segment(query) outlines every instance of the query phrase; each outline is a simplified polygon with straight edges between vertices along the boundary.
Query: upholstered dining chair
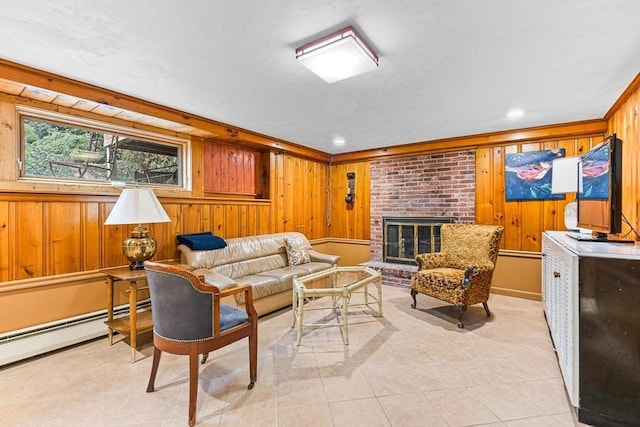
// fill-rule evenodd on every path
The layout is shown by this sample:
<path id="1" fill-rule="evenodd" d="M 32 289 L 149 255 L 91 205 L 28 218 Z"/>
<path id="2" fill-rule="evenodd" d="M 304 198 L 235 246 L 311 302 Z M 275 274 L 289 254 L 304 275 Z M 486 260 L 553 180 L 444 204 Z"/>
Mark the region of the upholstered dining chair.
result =
<path id="1" fill-rule="evenodd" d="M 206 361 L 208 353 L 244 338 L 248 336 L 249 348 L 249 370 L 250 382 L 247 388 L 252 389 L 257 379 L 257 315 L 253 305 L 252 291 L 249 284 L 222 290 L 215 286 L 206 284 L 191 272 L 175 266 L 146 261 L 145 266 L 151 299 L 153 325 L 153 337 L 154 351 L 151 371 L 147 392 L 153 392 L 157 372 L 162 352 L 189 356 L 189 406 L 188 421 L 190 426 L 195 425 L 199 369 L 198 362 L 199 355 L 203 355 L 202 364 Z M 219 303 L 223 297 L 244 292 L 245 307 L 242 309 Z"/>
<path id="2" fill-rule="evenodd" d="M 411 295 L 413 299 L 412 308 L 416 308 L 416 294 L 421 293 L 445 301 L 454 305 L 458 315 L 458 327 L 463 328 L 462 318 L 468 306 L 482 303 L 487 316 L 491 315 L 487 303 L 489 297 L 492 278 L 498 255 L 499 247 L 504 227 L 500 226 L 455 223 L 441 225 L 441 243 L 440 252 L 419 254 L 415 258 L 418 264 L 418 271 L 411 279 Z"/>

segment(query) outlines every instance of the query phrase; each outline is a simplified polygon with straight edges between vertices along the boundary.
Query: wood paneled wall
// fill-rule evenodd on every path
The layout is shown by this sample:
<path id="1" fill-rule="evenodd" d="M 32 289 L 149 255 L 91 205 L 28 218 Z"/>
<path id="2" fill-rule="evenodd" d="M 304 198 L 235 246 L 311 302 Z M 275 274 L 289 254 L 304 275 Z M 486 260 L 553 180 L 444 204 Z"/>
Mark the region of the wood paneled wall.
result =
<path id="1" fill-rule="evenodd" d="M 275 195 L 271 198 L 272 212 L 274 219 L 272 232 L 296 231 L 304 233 L 310 240 L 324 238 L 328 235 L 328 227 L 326 218 L 327 208 L 329 177 L 327 164 L 282 153 L 272 155 L 272 188 Z"/>
<path id="2" fill-rule="evenodd" d="M 116 201 L 120 191 L 115 188 L 85 184 L 61 184 L 17 181 L 16 156 L 17 138 L 15 105 L 0 100 L 0 262 L 0 333 L 14 330 L 97 310 L 104 309 L 104 279 L 96 272 L 101 268 L 128 264 L 122 254 L 121 243 L 131 232 L 132 226 L 105 226 L 104 222 Z M 210 230 L 225 238 L 285 231 L 301 231 L 311 240 L 324 239 L 328 236 L 327 212 L 328 208 L 329 169 L 327 162 L 298 157 L 280 150 L 257 152 L 255 159 L 259 163 L 254 178 L 264 198 L 260 199 L 241 193 L 219 197 L 207 193 L 205 186 L 205 175 L 214 159 L 209 158 L 205 145 L 213 142 L 192 136 L 191 141 L 190 190 L 156 188 L 156 193 L 171 219 L 170 223 L 149 225 L 150 234 L 158 240 L 158 250 L 154 260 L 173 260 L 179 257 L 175 238 L 177 234 Z M 126 301 L 123 287 L 117 296 L 119 301 Z M 58 304 L 51 305 L 53 294 Z"/>
<path id="3" fill-rule="evenodd" d="M 239 194 L 262 197 L 262 193 L 256 175 L 256 170 L 260 169 L 259 162 L 261 158 L 257 151 L 207 141 L 204 145 L 204 156 L 206 160 L 204 172 L 204 191 L 208 193 Z"/>
<path id="4" fill-rule="evenodd" d="M 600 133 L 573 136 L 566 138 L 554 139 L 478 148 L 476 152 L 476 223 L 501 225 L 505 227 L 501 248 L 511 250 L 541 252 L 541 234 L 546 230 L 564 230 L 564 207 L 570 202 L 575 201 L 575 193 L 568 193 L 563 200 L 543 200 L 509 201 L 505 200 L 505 154 L 565 148 L 565 156 L 579 155 L 602 140 L 605 135 Z"/>
<path id="5" fill-rule="evenodd" d="M 640 73 L 607 115 L 608 121 L 608 134 L 616 133 L 618 137 L 623 140 L 623 213 L 636 231 L 640 233 L 640 125 L 639 121 L 640 107 Z M 623 222 L 623 235 L 631 229 Z"/>
<path id="6" fill-rule="evenodd" d="M 0 270 L 0 278 L 2 282 L 94 270 L 128 263 L 122 254 L 121 243 L 130 233 L 134 226 L 104 226 L 104 221 L 115 203 L 116 198 L 112 196 L 95 196 L 87 198 L 80 196 L 0 193 Z M 177 234 L 209 230 L 226 238 L 271 232 L 271 208 L 268 201 L 243 201 L 225 200 L 211 201 L 203 199 L 184 200 L 160 197 L 161 201 L 172 221 L 168 223 L 149 225 L 150 234 L 158 240 L 158 251 L 154 258 L 164 260 L 177 258 L 175 238 Z"/>
<path id="7" fill-rule="evenodd" d="M 370 205 L 371 201 L 370 180 L 370 161 L 363 161 L 338 164 L 330 166 L 330 211 L 327 219 L 330 224 L 328 236 L 333 238 L 363 240 L 370 240 Z M 345 202 L 348 181 L 347 172 L 355 172 L 355 199 L 353 205 Z"/>
<path id="8" fill-rule="evenodd" d="M 115 203 L 117 195 L 89 195 L 0 192 L 0 333 L 11 331 L 105 308 L 104 280 L 96 271 L 100 268 L 127 264 L 121 252 L 121 242 L 131 231 L 131 226 L 103 226 L 104 221 Z M 283 231 L 302 231 L 311 239 L 322 239 L 328 235 L 326 222 L 328 170 L 325 164 L 282 154 L 274 157 L 272 181 L 287 193 L 286 197 L 279 191 L 272 200 L 189 198 L 159 196 L 160 200 L 171 219 L 171 223 L 149 225 L 150 232 L 158 241 L 158 250 L 154 260 L 169 260 L 179 258 L 175 241 L 176 234 L 209 230 L 226 238 Z M 116 298 L 121 303 L 126 301 L 125 287 L 118 286 Z"/>
<path id="9" fill-rule="evenodd" d="M 328 167 L 323 163 L 284 154 L 272 154 L 273 189 L 275 197 L 269 200 L 159 197 L 172 219 L 171 223 L 150 225 L 151 234 L 158 239 L 159 247 L 156 259 L 175 259 L 178 255 L 175 248 L 175 234 L 209 230 L 226 238 L 283 231 L 302 231 L 311 239 L 333 238 L 363 240 L 369 240 L 370 177 L 368 161 L 345 163 Z M 114 195 L 79 195 L 6 192 L 0 195 L 0 281 L 10 281 L 84 271 L 124 264 L 119 244 L 130 232 L 129 226 L 104 226 L 103 222 L 116 200 Z M 548 229 L 563 230 L 563 207 L 575 198 L 570 193 L 565 200 L 541 201 L 504 201 L 504 154 L 564 147 L 568 156 L 585 152 L 605 135 L 599 134 L 501 146 L 478 148 L 476 156 L 476 222 L 505 225 L 503 249 L 539 252 L 541 232 Z M 626 135 L 619 133 L 625 140 L 625 171 L 635 171 L 625 174 L 625 209 L 627 217 L 638 227 L 637 171 L 638 145 L 629 135 L 637 136 L 637 127 L 632 126 Z M 356 199 L 353 205 L 345 203 L 347 172 L 356 172 Z M 630 103 L 637 102 L 637 95 Z"/>
<path id="10" fill-rule="evenodd" d="M 504 225 L 505 231 L 501 248 L 516 251 L 526 251 L 537 252 L 541 251 L 541 235 L 544 230 L 564 230 L 564 206 L 575 199 L 575 194 L 568 194 L 564 200 L 520 201 L 505 201 L 505 190 L 504 159 L 506 153 L 512 153 L 564 148 L 566 156 L 579 155 L 603 139 L 606 134 L 604 125 L 599 126 L 602 132 L 594 132 L 594 123 L 588 123 L 582 133 L 579 127 L 562 125 L 527 132 L 526 137 L 517 142 L 507 143 L 514 137 L 510 132 L 494 136 L 491 144 L 476 147 L 475 219 L 476 223 Z M 364 160 L 359 162 L 355 161 L 330 166 L 331 176 L 331 224 L 328 235 L 333 238 L 369 239 L 369 175 L 370 161 Z M 352 207 L 344 203 L 347 182 L 346 172 L 356 171 L 356 181 L 360 175 L 366 178 L 366 190 L 366 204 L 361 204 L 362 196 Z M 568 130 L 571 136 L 561 136 Z M 363 190 L 356 190 L 360 197 Z M 499 136 L 504 136 L 504 140 L 500 140 Z M 549 134 L 557 136 L 549 138 Z"/>
<path id="11" fill-rule="evenodd" d="M 266 181 L 262 200 L 238 197 L 208 197 L 205 188 L 205 140 L 192 137 L 191 189 L 182 191 L 158 190 L 157 194 L 172 219 L 171 223 L 150 225 L 151 233 L 158 240 L 159 249 L 155 259 L 174 259 L 178 256 L 175 243 L 175 234 L 209 230 L 226 238 L 283 231 L 301 231 L 313 240 L 323 239 L 367 241 L 370 235 L 370 159 L 377 158 L 468 149 L 476 149 L 476 223 L 503 224 L 506 229 L 502 249 L 539 252 L 541 232 L 547 229 L 563 229 L 563 208 L 574 196 L 558 201 L 506 202 L 504 198 L 504 154 L 564 147 L 567 155 L 578 154 L 586 150 L 608 133 L 616 132 L 624 140 L 625 154 L 625 214 L 635 226 L 639 226 L 640 197 L 638 193 L 640 148 L 637 115 L 639 98 L 637 82 L 608 115 L 606 127 L 597 121 L 461 138 L 344 156 L 332 165 L 325 159 L 286 151 L 286 145 L 261 152 L 260 160 Z M 104 291 L 94 271 L 100 268 L 127 264 L 121 253 L 120 242 L 131 232 L 128 226 L 103 226 L 104 221 L 117 198 L 118 190 L 104 187 L 24 184 L 16 182 L 16 150 L 15 107 L 5 100 L 0 106 L 0 312 L 9 313 L 8 307 L 21 306 L 21 313 L 38 312 L 38 316 L 13 320 L 16 316 L 0 315 L 0 332 L 53 320 L 102 307 L 99 294 Z M 356 196 L 354 205 L 345 203 L 347 172 L 356 172 Z M 51 300 L 51 290 L 66 304 L 50 311 L 43 310 Z M 87 272 L 86 278 L 78 278 L 76 272 Z M 75 276 L 66 285 L 65 275 Z"/>
<path id="12" fill-rule="evenodd" d="M 102 225 L 116 201 L 116 196 L 88 196 L 64 194 L 20 193 L 0 193 L 0 276 L 2 282 L 84 271 L 126 264 L 121 252 L 121 241 L 130 234 L 131 226 L 108 226 Z M 328 173 L 327 165 L 280 154 L 273 165 L 278 196 L 273 200 L 256 200 L 159 197 L 172 222 L 149 225 L 150 234 L 158 240 L 158 251 L 154 259 L 164 260 L 177 258 L 175 238 L 177 234 L 209 230 L 225 238 L 284 231 L 301 231 L 311 239 L 325 238 L 328 234 L 326 220 Z"/>

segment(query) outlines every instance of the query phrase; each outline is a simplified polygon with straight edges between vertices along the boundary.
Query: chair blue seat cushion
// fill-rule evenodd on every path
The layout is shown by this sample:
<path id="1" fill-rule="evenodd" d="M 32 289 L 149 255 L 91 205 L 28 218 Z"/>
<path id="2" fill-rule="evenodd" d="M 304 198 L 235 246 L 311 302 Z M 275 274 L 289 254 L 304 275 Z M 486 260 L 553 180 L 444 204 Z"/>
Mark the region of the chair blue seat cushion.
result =
<path id="1" fill-rule="evenodd" d="M 224 331 L 248 322 L 248 315 L 246 311 L 230 305 L 222 304 L 220 306 L 220 332 Z"/>
<path id="2" fill-rule="evenodd" d="M 226 241 L 220 237 L 212 234 L 210 231 L 200 233 L 184 234 L 176 236 L 177 239 L 180 244 L 184 244 L 192 250 L 207 250 L 220 249 L 226 247 L 227 245 Z"/>

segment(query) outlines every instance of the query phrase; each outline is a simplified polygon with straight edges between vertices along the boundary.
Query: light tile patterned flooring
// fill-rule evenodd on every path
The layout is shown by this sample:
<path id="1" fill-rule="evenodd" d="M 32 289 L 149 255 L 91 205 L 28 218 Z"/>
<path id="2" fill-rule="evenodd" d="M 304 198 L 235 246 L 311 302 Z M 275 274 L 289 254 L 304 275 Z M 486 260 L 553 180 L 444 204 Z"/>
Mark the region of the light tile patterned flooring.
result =
<path id="1" fill-rule="evenodd" d="M 464 330 L 456 327 L 454 308 L 424 295 L 418 295 L 418 309 L 410 309 L 411 300 L 408 289 L 384 285 L 384 318 L 374 317 L 375 308 L 353 308 L 350 312 L 349 345 L 344 345 L 339 327 L 305 329 L 301 346 L 296 346 L 291 310 L 283 310 L 260 319 L 258 381 L 254 389 L 248 391 L 248 347 L 245 340 L 211 354 L 207 365 L 201 366 L 197 410 L 197 426 L 348 426 L 455 427 L 459 426 L 566 427 L 578 425 L 568 402 L 540 302 L 492 294 L 489 305 L 494 315 L 487 319 L 481 304 L 468 308 Z M 75 347 L 0 369 L 0 426 L 181 426 L 187 424 L 188 374 L 187 357 L 163 354 L 154 393 L 145 393 L 151 364 L 152 346 L 149 341 L 141 347 L 137 363 L 129 364 L 130 350 L 124 341 L 109 347 L 105 337 Z M 305 319 L 335 324 L 331 310 L 305 313 Z M 313 304 L 326 306 L 331 301 L 325 297 Z"/>

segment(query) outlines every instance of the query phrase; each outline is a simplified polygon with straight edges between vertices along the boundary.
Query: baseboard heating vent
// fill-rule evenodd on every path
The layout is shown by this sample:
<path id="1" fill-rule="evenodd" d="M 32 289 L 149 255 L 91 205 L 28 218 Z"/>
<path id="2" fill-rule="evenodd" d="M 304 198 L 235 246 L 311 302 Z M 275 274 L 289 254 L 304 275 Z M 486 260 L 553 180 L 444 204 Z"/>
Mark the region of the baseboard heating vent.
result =
<path id="1" fill-rule="evenodd" d="M 107 319 L 106 309 L 32 327 L 0 334 L 0 366 L 16 362 L 62 348 L 107 335 L 107 329 L 104 323 Z M 113 308 L 115 317 L 123 316 L 128 314 L 128 304 Z M 149 300 L 138 303 L 138 309 L 151 307 Z"/>

